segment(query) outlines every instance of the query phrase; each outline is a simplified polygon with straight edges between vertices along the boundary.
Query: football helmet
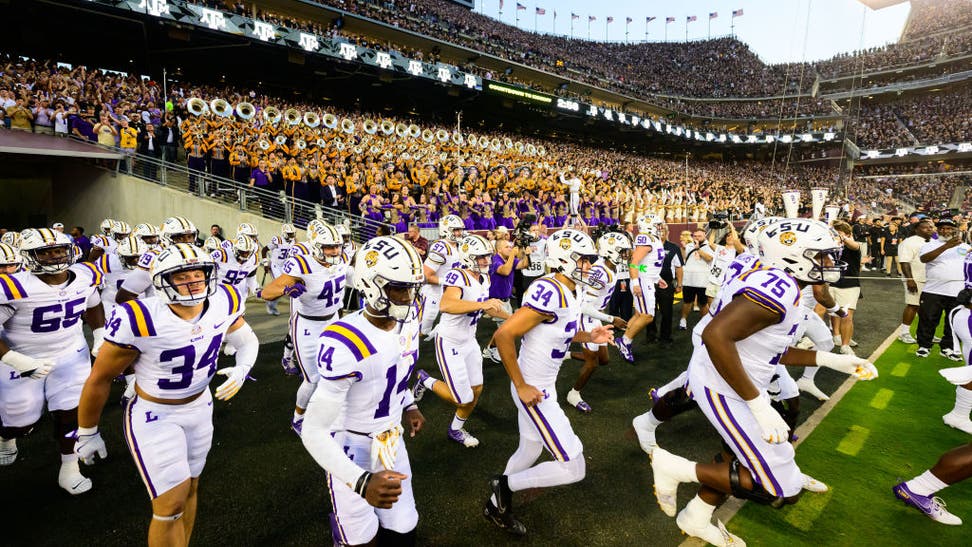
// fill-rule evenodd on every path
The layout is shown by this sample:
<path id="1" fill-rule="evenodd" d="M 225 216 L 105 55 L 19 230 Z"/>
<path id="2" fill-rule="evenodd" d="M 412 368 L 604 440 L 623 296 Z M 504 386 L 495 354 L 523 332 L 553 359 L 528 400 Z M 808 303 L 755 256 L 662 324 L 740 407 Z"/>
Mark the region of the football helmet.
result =
<path id="1" fill-rule="evenodd" d="M 762 262 L 766 265 L 784 270 L 796 279 L 810 284 L 831 283 L 837 282 L 847 264 L 839 260 L 842 249 L 841 240 L 835 231 L 825 223 L 817 220 L 799 218 L 797 219 L 782 219 L 766 227 L 757 237 L 758 253 Z M 832 264 L 826 264 L 826 257 L 831 260 Z"/>
<path id="2" fill-rule="evenodd" d="M 293 224 L 283 224 L 281 227 L 281 235 L 284 241 L 288 243 L 294 242 L 296 239 L 296 229 Z"/>
<path id="3" fill-rule="evenodd" d="M 198 231 L 194 224 L 184 217 L 169 217 L 163 221 L 160 229 L 162 240 L 167 244 L 183 243 L 194 244 L 198 235 Z"/>
<path id="4" fill-rule="evenodd" d="M 100 223 L 100 228 L 103 235 L 107 236 L 111 236 L 112 227 L 115 221 L 115 220 L 110 218 L 106 218 Z"/>
<path id="5" fill-rule="evenodd" d="M 459 242 L 459 256 L 462 267 L 481 274 L 486 274 L 489 270 L 490 262 L 494 253 L 493 247 L 491 243 L 483 237 L 479 235 L 467 235 Z M 485 267 L 480 266 L 479 261 L 481 257 L 487 257 L 487 263 Z"/>
<path id="6" fill-rule="evenodd" d="M 311 240 L 311 255 L 322 264 L 336 265 L 342 263 L 342 257 L 339 251 L 336 256 L 330 256 L 325 252 L 329 249 L 341 249 L 343 242 L 335 227 L 325 223 L 321 222 L 316 231 L 313 240 Z"/>
<path id="7" fill-rule="evenodd" d="M 784 217 L 768 216 L 756 220 L 752 220 L 743 228 L 742 235 L 742 239 L 744 244 L 752 254 L 758 254 L 758 242 L 757 244 L 758 235 L 768 226 L 783 219 Z"/>
<path id="8" fill-rule="evenodd" d="M 5 268 L 15 266 L 14 272 L 19 271 L 22 267 L 23 263 L 23 259 L 18 249 L 6 243 L 0 243 L 0 266 Z"/>
<path id="9" fill-rule="evenodd" d="M 362 248 L 356 258 L 354 274 L 354 286 L 361 294 L 367 306 L 376 313 L 383 314 L 400 322 L 408 321 L 417 317 L 416 299 L 418 295 L 418 290 L 424 282 L 422 259 L 410 244 L 397 238 L 389 236 L 379 236 L 368 241 Z M 404 291 L 400 299 L 394 300 L 389 293 L 393 289 Z"/>
<path id="10" fill-rule="evenodd" d="M 657 238 L 659 233 L 658 230 L 658 225 L 663 222 L 658 216 L 648 213 L 639 216 L 636 221 L 638 228 L 639 234 L 646 234 Z"/>
<path id="11" fill-rule="evenodd" d="M 439 238 L 458 243 L 464 237 L 465 225 L 461 218 L 455 215 L 448 215 L 440 220 L 438 226 L 438 232 Z"/>
<path id="12" fill-rule="evenodd" d="M 160 244 L 160 236 L 158 228 L 151 224 L 147 223 L 141 223 L 136 225 L 132 234 L 142 241 L 148 249 L 154 248 Z"/>
<path id="13" fill-rule="evenodd" d="M 143 254 L 152 248 L 144 240 L 136 234 L 133 234 L 119 242 L 116 253 L 123 267 L 128 270 L 134 270 L 137 266 L 138 261 Z"/>
<path id="14" fill-rule="evenodd" d="M 111 230 L 111 237 L 117 242 L 119 242 L 130 235 L 132 231 L 131 226 L 126 222 L 117 220 L 113 222 Z"/>
<path id="15" fill-rule="evenodd" d="M 205 240 L 204 245 L 204 249 L 210 252 L 214 252 L 218 251 L 222 249 L 222 242 L 219 238 L 214 236 L 210 236 Z"/>
<path id="16" fill-rule="evenodd" d="M 608 260 L 616 266 L 626 267 L 632 253 L 632 243 L 627 234 L 618 232 L 609 232 L 604 234 L 598 239 L 597 244 L 598 255 L 603 258 Z"/>
<path id="17" fill-rule="evenodd" d="M 171 245 L 161 252 L 152 265 L 151 272 L 154 287 L 160 300 L 167 304 L 190 306 L 202 303 L 217 290 L 217 278 L 214 261 L 206 251 L 190 244 L 179 243 Z M 193 291 L 187 286 L 194 284 L 184 282 L 180 285 L 186 286 L 188 294 L 179 293 L 180 284 L 176 284 L 172 279 L 174 274 L 192 270 L 198 270 L 204 273 L 205 290 Z"/>
<path id="18" fill-rule="evenodd" d="M 314 241 L 317 233 L 323 227 L 327 224 L 321 220 L 317 219 L 312 219 L 314 220 L 309 221 L 306 228 L 307 236 L 309 242 Z"/>
<path id="19" fill-rule="evenodd" d="M 245 234 L 239 234 L 233 243 L 234 254 L 238 262 L 242 264 L 248 261 L 257 251 L 258 247 L 251 237 Z"/>
<path id="20" fill-rule="evenodd" d="M 352 242 L 352 235 L 348 226 L 343 223 L 339 223 L 335 225 L 335 228 L 342 238 L 345 244 Z"/>
<path id="21" fill-rule="evenodd" d="M 0 242 L 1 242 L 15 248 L 19 250 L 21 238 L 21 233 L 17 231 L 12 230 L 5 233 L 0 238 Z"/>
<path id="22" fill-rule="evenodd" d="M 74 246 L 68 236 L 60 232 L 46 228 L 28 229 L 21 232 L 21 245 L 20 250 L 25 268 L 35 274 L 56 274 L 66 271 L 76 260 Z"/>
<path id="23" fill-rule="evenodd" d="M 593 241 L 590 236 L 583 232 L 571 229 L 563 229 L 555 232 L 548 238 L 546 246 L 546 266 L 555 272 L 559 272 L 577 282 L 591 286 L 598 290 L 603 288 L 603 282 L 590 277 L 590 270 L 585 272 L 579 267 L 579 262 L 585 258 L 591 265 L 597 261 L 598 252 Z"/>

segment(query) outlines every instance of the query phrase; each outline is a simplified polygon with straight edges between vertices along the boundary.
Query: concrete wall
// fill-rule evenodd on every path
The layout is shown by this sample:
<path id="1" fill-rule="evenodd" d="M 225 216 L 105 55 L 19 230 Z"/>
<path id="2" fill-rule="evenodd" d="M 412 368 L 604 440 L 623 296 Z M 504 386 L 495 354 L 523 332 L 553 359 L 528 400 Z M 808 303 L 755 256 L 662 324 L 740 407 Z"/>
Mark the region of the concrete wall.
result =
<path id="1" fill-rule="evenodd" d="M 20 230 L 28 227 L 41 226 L 49 226 L 60 219 L 51 216 L 53 201 L 52 181 L 54 177 L 55 166 L 41 158 L 24 157 L 4 154 L 0 156 L 0 165 L 4 165 L 0 172 L 0 226 L 10 229 Z"/>

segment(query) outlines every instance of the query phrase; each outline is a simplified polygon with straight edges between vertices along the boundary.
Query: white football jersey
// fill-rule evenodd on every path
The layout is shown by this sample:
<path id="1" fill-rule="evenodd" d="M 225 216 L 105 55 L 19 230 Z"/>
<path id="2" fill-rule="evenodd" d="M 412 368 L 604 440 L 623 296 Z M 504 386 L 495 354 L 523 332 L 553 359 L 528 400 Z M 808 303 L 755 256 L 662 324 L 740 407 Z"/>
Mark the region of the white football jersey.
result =
<path id="1" fill-rule="evenodd" d="M 353 241 L 344 244 L 343 247 L 344 253 L 347 257 L 348 264 L 350 264 L 357 250 L 357 244 Z"/>
<path id="2" fill-rule="evenodd" d="M 296 243 L 291 246 L 289 256 L 310 256 L 310 243 L 309 242 L 305 243 Z"/>
<path id="3" fill-rule="evenodd" d="M 160 246 L 148 251 L 141 256 L 136 267 L 125 279 L 119 288 L 123 289 L 136 295 L 147 295 L 153 286 L 150 270 L 152 265 L 158 256 L 164 249 Z"/>
<path id="4" fill-rule="evenodd" d="M 436 276 L 441 280 L 450 270 L 461 267 L 458 249 L 454 244 L 445 240 L 435 240 L 430 246 L 427 257 L 423 264 L 435 270 Z M 426 289 L 435 293 L 441 295 L 442 289 L 441 285 L 433 285 L 429 284 Z"/>
<path id="5" fill-rule="evenodd" d="M 485 302 L 489 297 L 489 275 L 480 274 L 464 269 L 452 269 L 441 280 L 444 292 L 445 287 L 457 287 L 461 290 L 460 299 L 469 302 Z M 458 342 L 474 340 L 479 319 L 483 314 L 482 310 L 463 314 L 442 313 L 438 329 L 438 335 L 447 340 Z"/>
<path id="6" fill-rule="evenodd" d="M 972 357 L 972 310 L 965 306 L 958 306 L 949 313 L 948 321 L 949 319 L 953 335 L 953 350 L 961 350 L 966 366 L 968 366 Z"/>
<path id="7" fill-rule="evenodd" d="M 248 283 L 248 279 L 254 276 L 258 263 L 257 253 L 253 253 L 245 262 L 240 263 L 233 252 L 223 249 L 212 253 L 211 256 L 216 263 L 218 274 L 218 278 L 220 283 L 232 285 L 238 289 L 243 295 L 244 300 L 249 295 L 249 285 L 255 285 L 255 278 L 252 283 Z"/>
<path id="8" fill-rule="evenodd" d="M 546 238 L 542 238 L 530 244 L 535 250 L 529 254 L 529 263 L 521 272 L 524 277 L 535 278 L 543 275 L 545 272 L 546 244 L 547 242 Z"/>
<path id="9" fill-rule="evenodd" d="M 81 347 L 87 348 L 82 325 L 82 315 L 88 308 L 96 306 L 100 300 L 98 289 L 103 281 L 103 276 L 95 265 L 85 262 L 71 266 L 68 271 L 69 277 L 66 283 L 54 286 L 49 285 L 30 272 L 20 272 L 9 275 L 0 275 L 0 308 L 4 308 L 0 317 L 5 318 L 0 336 L 11 349 L 32 357 L 54 359 L 64 354 L 76 352 Z"/>
<path id="10" fill-rule="evenodd" d="M 718 245 L 714 245 L 713 258 L 708 279 L 709 283 L 722 286 L 726 278 L 727 269 L 734 259 L 736 255 L 736 250 L 732 247 Z"/>
<path id="11" fill-rule="evenodd" d="M 126 269 L 116 254 L 110 254 L 106 253 L 99 258 L 97 262 L 97 266 L 103 275 L 103 282 L 101 288 L 101 295 L 106 317 L 109 315 L 116 301 L 117 292 L 124 284 L 128 277 L 139 269 Z M 139 296 L 153 296 L 155 292 L 154 287 L 150 286 Z"/>
<path id="12" fill-rule="evenodd" d="M 99 234 L 95 234 L 89 238 L 91 245 L 103 249 L 106 254 L 113 253 L 117 250 L 117 242 L 112 237 Z"/>
<path id="13" fill-rule="evenodd" d="M 806 285 L 801 291 L 801 305 L 809 310 L 813 310 L 817 303 L 815 296 L 813 292 L 813 285 Z"/>
<path id="14" fill-rule="evenodd" d="M 291 250 L 297 241 L 288 242 L 281 236 L 273 236 L 267 246 L 268 252 L 267 254 L 271 268 L 274 272 L 280 272 L 284 264 L 291 255 Z"/>
<path id="15" fill-rule="evenodd" d="M 555 279 L 555 274 L 549 274 L 538 279 L 531 284 L 524 294 L 522 305 L 545 315 L 552 316 L 552 320 L 542 322 L 522 336 L 518 362 L 524 379 L 527 383 L 540 388 L 554 386 L 558 373 L 563 361 L 568 354 L 571 341 L 578 330 L 581 305 L 574 292 Z"/>
<path id="16" fill-rule="evenodd" d="M 137 386 L 150 396 L 162 399 L 182 399 L 196 394 L 206 388 L 216 371 L 220 347 L 229 327 L 244 313 L 244 298 L 234 286 L 223 284 L 210 296 L 201 316 L 194 322 L 181 319 L 164 303 L 156 297 L 140 298 L 116 305 L 106 325 L 105 341 L 122 347 L 137 350 L 140 354 L 134 364 Z"/>
<path id="17" fill-rule="evenodd" d="M 732 279 L 723 287 L 718 296 L 710 305 L 710 315 L 715 316 L 735 298 L 742 296 L 780 316 L 780 321 L 735 344 L 743 366 L 758 390 L 765 391 L 770 383 L 780 359 L 792 343 L 803 316 L 803 309 L 800 305 L 800 287 L 795 279 L 782 270 L 771 268 L 760 268 L 750 270 Z M 705 347 L 700 344 L 695 346 L 689 367 L 698 369 L 693 374 L 699 374 L 706 386 L 728 397 L 739 398 L 715 368 Z M 702 330 L 697 327 L 696 330 L 701 337 Z"/>
<path id="18" fill-rule="evenodd" d="M 344 405 L 334 425 L 333 431 L 343 430 L 367 434 L 383 432 L 399 424 L 405 407 L 412 402 L 409 380 L 419 354 L 419 322 L 415 320 L 405 322 L 391 331 L 384 331 L 371 324 L 360 310 L 359 311 L 327 326 L 321 334 L 317 365 L 322 381 L 353 379 L 354 383 L 347 393 Z"/>
<path id="19" fill-rule="evenodd" d="M 583 302 L 591 302 L 597 310 L 603 310 L 607 308 L 615 290 L 616 282 L 616 274 L 607 265 L 604 259 L 600 258 L 592 267 L 590 271 L 590 278 L 593 280 L 599 280 L 604 283 L 603 289 L 595 289 L 590 286 L 584 286 Z"/>
<path id="20" fill-rule="evenodd" d="M 288 259 L 283 266 L 283 273 L 287 275 L 301 279 L 307 290 L 297 299 L 299 312 L 305 316 L 316 317 L 330 316 L 338 312 L 342 307 L 345 288 L 351 284 L 348 276 L 350 269 L 346 263 L 335 265 L 325 266 L 310 256 L 298 255 Z"/>
<path id="21" fill-rule="evenodd" d="M 638 234 L 635 238 L 634 247 L 645 246 L 650 247 L 649 251 L 636 266 L 637 266 L 639 274 L 639 280 L 646 281 L 648 285 L 653 286 L 661 277 L 661 272 L 666 255 L 662 241 L 647 234 Z M 642 287 L 646 288 L 646 283 L 642 283 Z"/>
<path id="22" fill-rule="evenodd" d="M 749 252 L 743 252 L 734 258 L 729 264 L 725 271 L 724 282 L 720 285 L 724 287 L 741 275 L 753 269 L 762 267 L 762 264 L 755 255 Z M 701 346 L 701 334 L 705 328 L 712 319 L 714 314 L 711 306 L 709 312 L 701 318 L 692 331 L 692 338 L 693 346 L 697 347 Z"/>

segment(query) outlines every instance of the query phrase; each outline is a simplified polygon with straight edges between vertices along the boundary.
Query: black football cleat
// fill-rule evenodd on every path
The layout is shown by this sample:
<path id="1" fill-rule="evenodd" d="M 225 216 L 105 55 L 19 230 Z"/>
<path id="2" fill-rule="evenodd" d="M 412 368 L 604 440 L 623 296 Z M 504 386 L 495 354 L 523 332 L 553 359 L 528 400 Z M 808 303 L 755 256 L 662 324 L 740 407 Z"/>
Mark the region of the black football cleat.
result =
<path id="1" fill-rule="evenodd" d="M 524 525 L 518 520 L 514 516 L 511 512 L 501 512 L 492 502 L 489 498 L 485 503 L 483 513 L 485 518 L 499 528 L 504 530 L 512 535 L 519 536 L 525 536 L 527 531 Z"/>

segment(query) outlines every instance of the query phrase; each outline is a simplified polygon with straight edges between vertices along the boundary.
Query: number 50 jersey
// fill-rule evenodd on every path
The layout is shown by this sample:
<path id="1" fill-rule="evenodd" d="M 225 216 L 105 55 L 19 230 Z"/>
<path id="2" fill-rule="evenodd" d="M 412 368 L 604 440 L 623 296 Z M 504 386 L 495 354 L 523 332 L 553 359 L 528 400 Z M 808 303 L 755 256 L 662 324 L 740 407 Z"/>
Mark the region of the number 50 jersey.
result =
<path id="1" fill-rule="evenodd" d="M 156 297 L 132 300 L 116 305 L 106 326 L 105 340 L 119 346 L 141 352 L 134 366 L 137 386 L 150 396 L 162 399 L 180 399 L 194 395 L 206 388 L 215 372 L 221 343 L 228 329 L 244 313 L 244 301 L 240 292 L 231 285 L 223 284 L 209 297 L 202 314 L 194 324 L 175 315 L 168 306 Z"/>

